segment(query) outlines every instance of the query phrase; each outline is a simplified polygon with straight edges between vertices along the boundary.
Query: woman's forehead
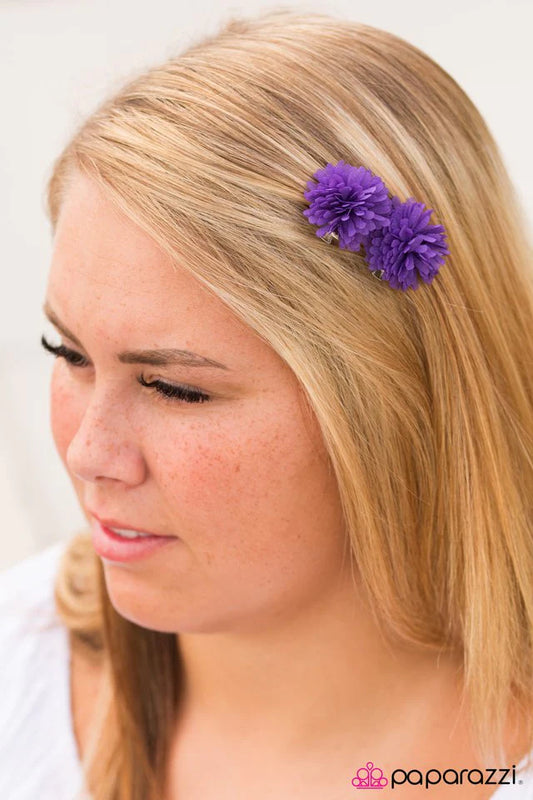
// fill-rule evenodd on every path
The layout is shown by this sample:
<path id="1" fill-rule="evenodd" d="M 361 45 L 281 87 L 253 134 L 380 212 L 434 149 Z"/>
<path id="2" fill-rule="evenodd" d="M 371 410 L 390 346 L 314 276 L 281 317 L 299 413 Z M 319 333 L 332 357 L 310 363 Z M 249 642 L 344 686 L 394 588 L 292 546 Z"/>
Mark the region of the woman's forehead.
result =
<path id="1" fill-rule="evenodd" d="M 94 181 L 82 176 L 72 186 L 65 198 L 56 229 L 46 299 L 46 303 L 66 327 L 75 334 L 89 327 L 131 349 L 132 334 L 138 347 L 170 347 L 191 350 L 235 370 L 279 365 L 284 363 L 269 345 L 182 264 L 175 262 L 149 235 L 114 204 Z"/>

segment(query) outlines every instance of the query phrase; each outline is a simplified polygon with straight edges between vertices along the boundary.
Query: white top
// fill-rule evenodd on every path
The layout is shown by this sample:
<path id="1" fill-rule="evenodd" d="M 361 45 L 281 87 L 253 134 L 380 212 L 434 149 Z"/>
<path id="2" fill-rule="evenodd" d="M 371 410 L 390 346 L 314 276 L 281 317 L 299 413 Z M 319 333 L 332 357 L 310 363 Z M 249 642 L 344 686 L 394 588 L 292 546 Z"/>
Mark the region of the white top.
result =
<path id="1" fill-rule="evenodd" d="M 66 542 L 59 542 L 0 573 L 0 791 L 1 800 L 73 800 L 83 796 L 84 787 L 71 714 L 70 697 L 70 670 L 68 632 L 57 615 L 53 595 L 53 587 L 59 559 L 66 546 Z"/>
<path id="2" fill-rule="evenodd" d="M 56 612 L 53 594 L 54 581 L 60 556 L 68 543 L 58 542 L 0 573 L 0 800 L 76 800 L 90 797 L 84 786 L 73 727 L 70 700 L 70 670 L 68 634 Z M 516 784 L 498 785 L 500 780 L 512 781 L 512 774 L 503 777 L 499 764 L 490 782 L 496 787 L 490 800 L 533 800 L 533 765 L 528 772 L 519 770 L 525 763 L 525 757 L 516 768 Z M 461 788 L 454 786 L 459 800 Z M 418 790 L 424 794 L 426 790 L 419 786 Z"/>

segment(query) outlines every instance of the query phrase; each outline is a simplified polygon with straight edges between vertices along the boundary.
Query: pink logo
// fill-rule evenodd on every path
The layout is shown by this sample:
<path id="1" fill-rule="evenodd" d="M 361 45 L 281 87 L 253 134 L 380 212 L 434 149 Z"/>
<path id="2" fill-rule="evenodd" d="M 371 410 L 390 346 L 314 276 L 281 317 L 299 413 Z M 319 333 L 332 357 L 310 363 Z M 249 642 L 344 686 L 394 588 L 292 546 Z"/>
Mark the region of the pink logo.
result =
<path id="1" fill-rule="evenodd" d="M 359 789 L 381 789 L 388 785 L 388 779 L 383 775 L 383 771 L 378 767 L 374 767 L 373 762 L 367 762 L 366 767 L 362 767 L 358 769 L 356 775 L 352 780 L 352 785 Z"/>

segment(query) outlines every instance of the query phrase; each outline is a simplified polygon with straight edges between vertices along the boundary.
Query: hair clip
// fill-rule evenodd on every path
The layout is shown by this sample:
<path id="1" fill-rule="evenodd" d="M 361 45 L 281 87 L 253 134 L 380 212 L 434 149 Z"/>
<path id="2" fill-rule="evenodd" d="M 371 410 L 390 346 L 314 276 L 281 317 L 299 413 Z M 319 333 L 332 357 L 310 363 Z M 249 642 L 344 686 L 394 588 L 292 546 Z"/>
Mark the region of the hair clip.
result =
<path id="1" fill-rule="evenodd" d="M 318 182 L 309 179 L 304 196 L 311 206 L 302 212 L 311 223 L 319 227 L 315 234 L 329 243 L 337 240 L 339 248 L 358 252 L 363 244 L 366 263 L 374 276 L 389 283 L 391 287 L 404 290 L 418 288 L 418 277 L 426 283 L 431 283 L 448 253 L 444 226 L 430 224 L 429 220 L 433 211 L 411 197 L 403 202 L 397 196 L 389 197 L 388 189 L 381 179 L 363 166 L 356 167 L 341 160 L 335 165 L 329 163 L 312 176 Z"/>

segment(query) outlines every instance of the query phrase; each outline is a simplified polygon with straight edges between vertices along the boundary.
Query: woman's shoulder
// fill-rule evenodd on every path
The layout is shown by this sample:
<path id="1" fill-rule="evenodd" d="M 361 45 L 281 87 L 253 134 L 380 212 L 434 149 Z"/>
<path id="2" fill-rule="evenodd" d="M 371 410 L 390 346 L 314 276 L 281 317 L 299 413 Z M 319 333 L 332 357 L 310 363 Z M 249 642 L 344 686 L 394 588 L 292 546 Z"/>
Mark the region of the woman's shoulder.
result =
<path id="1" fill-rule="evenodd" d="M 58 542 L 0 572 L 0 681 L 3 697 L 0 706 L 0 796 L 16 800 L 73 798 L 80 781 L 79 765 L 71 723 L 68 633 L 56 612 L 54 593 L 55 578 L 66 543 Z"/>

